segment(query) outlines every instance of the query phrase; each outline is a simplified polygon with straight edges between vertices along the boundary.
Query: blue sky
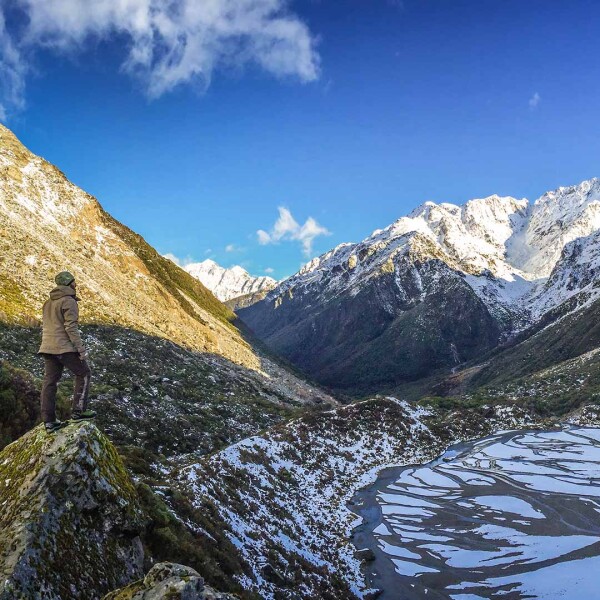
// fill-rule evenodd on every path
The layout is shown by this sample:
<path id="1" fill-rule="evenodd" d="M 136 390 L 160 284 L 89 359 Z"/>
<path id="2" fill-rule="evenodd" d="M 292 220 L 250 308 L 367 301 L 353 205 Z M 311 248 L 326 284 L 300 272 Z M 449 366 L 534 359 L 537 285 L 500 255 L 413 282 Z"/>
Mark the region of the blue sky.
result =
<path id="1" fill-rule="evenodd" d="M 72 181 L 96 196 L 110 213 L 143 236 L 160 251 L 193 261 L 210 257 L 225 266 L 241 264 L 256 276 L 272 268 L 275 278 L 291 274 L 311 255 L 316 255 L 343 241 L 358 241 L 427 200 L 458 202 L 495 193 L 535 199 L 546 190 L 600 175 L 600 71 L 597 36 L 600 25 L 600 2 L 578 0 L 402 0 L 305 0 L 283 6 L 283 0 L 257 0 L 253 6 L 279 6 L 280 12 L 265 12 L 257 26 L 248 0 L 214 0 L 221 20 L 210 23 L 210 43 L 205 41 L 206 14 L 186 15 L 186 52 L 172 47 L 144 22 L 144 10 L 158 0 L 105 0 L 116 8 L 109 14 L 90 14 L 83 0 L 0 0 L 6 27 L 0 23 L 0 102 L 5 122 L 34 151 L 59 166 Z M 232 3 L 238 7 L 234 32 L 244 27 L 242 35 L 223 33 Z M 173 6 L 190 9 L 194 0 L 174 0 Z M 272 230 L 283 206 L 279 231 Z M 144 57 L 132 60 L 132 47 Z M 125 7 L 132 19 L 118 14 Z"/>

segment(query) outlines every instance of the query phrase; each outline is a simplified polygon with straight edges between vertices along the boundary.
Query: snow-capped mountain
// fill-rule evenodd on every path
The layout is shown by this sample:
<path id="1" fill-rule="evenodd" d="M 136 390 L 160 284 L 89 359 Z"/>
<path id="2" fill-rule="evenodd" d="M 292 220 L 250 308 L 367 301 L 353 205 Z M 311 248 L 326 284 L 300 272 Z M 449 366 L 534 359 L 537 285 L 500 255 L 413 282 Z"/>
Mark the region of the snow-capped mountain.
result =
<path id="1" fill-rule="evenodd" d="M 337 386 L 346 380 L 349 370 L 359 371 L 372 360 L 376 363 L 365 371 L 365 376 L 351 377 L 350 387 L 360 379 L 373 380 L 373 386 L 419 377 L 445 365 L 458 364 L 497 344 L 500 340 L 534 322 L 546 312 L 587 288 L 586 302 L 595 296 L 599 263 L 596 232 L 600 229 L 600 179 L 593 179 L 572 187 L 564 187 L 545 194 L 533 203 L 525 199 L 495 196 L 472 200 L 462 206 L 428 202 L 357 244 L 342 244 L 305 265 L 297 274 L 280 283 L 264 300 L 240 312 L 243 320 L 268 344 L 327 384 Z"/>
<path id="2" fill-rule="evenodd" d="M 422 246 L 430 243 L 429 250 L 433 257 L 438 253 L 447 264 L 466 274 L 477 275 L 491 275 L 496 279 L 512 283 L 517 280 L 538 281 L 550 275 L 567 243 L 590 234 L 600 229 L 600 179 L 593 179 L 577 185 L 547 193 L 531 205 L 526 199 L 494 196 L 469 201 L 462 206 L 446 203 L 438 204 L 427 202 L 383 230 L 377 230 L 360 244 L 343 244 L 306 264 L 298 273 L 284 281 L 274 293 L 314 283 L 316 279 L 326 281 L 325 287 L 330 291 L 338 293 L 357 284 L 361 286 L 365 279 L 374 275 L 384 262 L 407 248 L 411 241 L 422 237 Z M 527 286 L 520 286 L 519 296 Z M 337 273 L 338 277 L 330 277 L 330 273 Z"/>
<path id="3" fill-rule="evenodd" d="M 569 311 L 580 307 L 600 298 L 600 229 L 587 236 L 577 238 L 567 243 L 562 249 L 560 257 L 549 276 L 542 284 L 538 285 L 532 297 L 532 310 L 533 316 L 538 318 L 552 309 L 575 299 L 577 305 L 569 307 Z"/>
<path id="4" fill-rule="evenodd" d="M 273 278 L 265 276 L 254 277 L 240 266 L 234 266 L 230 268 L 224 268 L 212 260 L 208 259 L 201 262 L 188 264 L 183 268 L 191 275 L 200 281 L 220 300 L 224 302 L 244 296 L 272 290 L 278 284 Z"/>

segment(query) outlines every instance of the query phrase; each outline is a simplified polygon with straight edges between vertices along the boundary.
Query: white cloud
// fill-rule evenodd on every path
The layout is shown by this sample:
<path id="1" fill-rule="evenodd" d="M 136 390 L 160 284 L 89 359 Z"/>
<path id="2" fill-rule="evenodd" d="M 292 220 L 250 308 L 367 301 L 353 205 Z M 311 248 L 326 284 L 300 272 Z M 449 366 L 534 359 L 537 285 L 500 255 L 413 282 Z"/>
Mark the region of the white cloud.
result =
<path id="1" fill-rule="evenodd" d="M 229 244 L 225 247 L 225 251 L 229 253 L 234 252 L 238 249 L 237 248 L 234 244 Z"/>
<path id="2" fill-rule="evenodd" d="M 149 98 L 156 98 L 180 85 L 191 84 L 205 89 L 209 85 L 214 71 L 220 68 L 239 69 L 251 63 L 278 77 L 292 76 L 306 82 L 316 80 L 319 74 L 319 57 L 315 47 L 316 41 L 306 24 L 288 9 L 288 0 L 11 0 L 11 8 L 20 11 L 27 25 L 17 34 L 9 34 L 4 25 L 5 8 L 0 8 L 0 78 L 4 104 L 17 109 L 22 107 L 25 77 L 35 52 L 42 48 L 64 53 L 75 54 L 85 51 L 88 45 L 96 41 L 124 40 L 126 45 L 121 71 L 140 79 Z"/>
<path id="3" fill-rule="evenodd" d="M 265 273 L 270 274 L 274 273 L 274 269 L 270 267 L 268 267 L 264 269 L 264 271 Z"/>
<path id="4" fill-rule="evenodd" d="M 191 256 L 187 256 L 186 258 L 182 259 L 178 257 L 171 253 L 167 253 L 162 256 L 171 261 L 182 268 L 188 266 L 194 262 Z"/>
<path id="5" fill-rule="evenodd" d="M 529 99 L 528 103 L 530 110 L 535 110 L 539 104 L 541 100 L 541 97 L 538 92 L 535 92 L 531 98 Z"/>
<path id="6" fill-rule="evenodd" d="M 282 241 L 289 240 L 299 241 L 302 245 L 304 254 L 308 256 L 312 253 L 312 245 L 315 238 L 324 235 L 330 235 L 329 231 L 318 223 L 314 218 L 309 217 L 303 225 L 299 225 L 292 215 L 289 209 L 282 207 L 278 207 L 279 216 L 270 232 L 263 230 L 257 230 L 258 244 L 265 245 Z"/>
<path id="7" fill-rule="evenodd" d="M 271 236 L 266 231 L 262 230 L 258 230 L 257 232 L 258 240 L 259 244 L 264 245 L 268 245 L 271 241 Z"/>
<path id="8" fill-rule="evenodd" d="M 172 261 L 174 263 L 179 266 L 182 266 L 182 262 L 178 257 L 171 253 L 167 253 L 162 256 L 165 258 Z"/>

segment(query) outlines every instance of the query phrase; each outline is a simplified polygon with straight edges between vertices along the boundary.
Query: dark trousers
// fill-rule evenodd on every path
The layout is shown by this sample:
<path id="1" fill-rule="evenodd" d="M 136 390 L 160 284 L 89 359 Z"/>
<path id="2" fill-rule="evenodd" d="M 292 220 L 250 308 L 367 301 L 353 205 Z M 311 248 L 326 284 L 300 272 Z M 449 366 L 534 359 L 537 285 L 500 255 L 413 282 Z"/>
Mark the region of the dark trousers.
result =
<path id="1" fill-rule="evenodd" d="M 74 412 L 85 411 L 87 407 L 91 371 L 86 361 L 81 360 L 78 353 L 70 352 L 58 355 L 48 354 L 42 354 L 45 362 L 45 374 L 42 386 L 41 399 L 41 412 L 42 420 L 46 423 L 56 421 L 56 401 L 57 385 L 66 366 L 75 376 L 72 406 Z"/>

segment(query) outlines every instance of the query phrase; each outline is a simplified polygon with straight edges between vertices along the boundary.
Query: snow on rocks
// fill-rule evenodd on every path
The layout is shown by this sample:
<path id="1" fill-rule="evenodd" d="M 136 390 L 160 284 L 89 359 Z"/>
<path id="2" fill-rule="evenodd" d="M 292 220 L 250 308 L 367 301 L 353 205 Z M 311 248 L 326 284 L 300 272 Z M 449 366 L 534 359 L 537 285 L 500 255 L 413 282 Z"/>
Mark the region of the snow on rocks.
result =
<path id="1" fill-rule="evenodd" d="M 525 424 L 528 419 L 516 409 L 492 410 L 487 418 L 455 419 L 440 429 L 429 426 L 435 413 L 395 399 L 379 397 L 326 412 L 309 415 L 263 434 L 246 439 L 205 460 L 181 469 L 178 478 L 181 486 L 193 495 L 198 506 L 211 501 L 230 528 L 229 537 L 251 569 L 242 584 L 267 599 L 281 597 L 282 590 L 293 589 L 303 597 L 321 597 L 325 588 L 331 598 L 363 597 L 368 592 L 360 568 L 360 562 L 349 540 L 352 529 L 358 524 L 358 518 L 346 506 L 356 491 L 374 481 L 379 470 L 388 466 L 427 462 L 442 452 L 447 445 L 456 439 L 482 435 L 494 428 L 506 428 Z"/>
<path id="2" fill-rule="evenodd" d="M 183 268 L 191 275 L 202 282 L 220 300 L 224 302 L 242 296 L 273 289 L 277 283 L 273 278 L 265 276 L 259 277 L 253 277 L 246 270 L 239 266 L 228 268 L 222 267 L 212 260 L 208 259 L 201 262 L 188 264 Z"/>

